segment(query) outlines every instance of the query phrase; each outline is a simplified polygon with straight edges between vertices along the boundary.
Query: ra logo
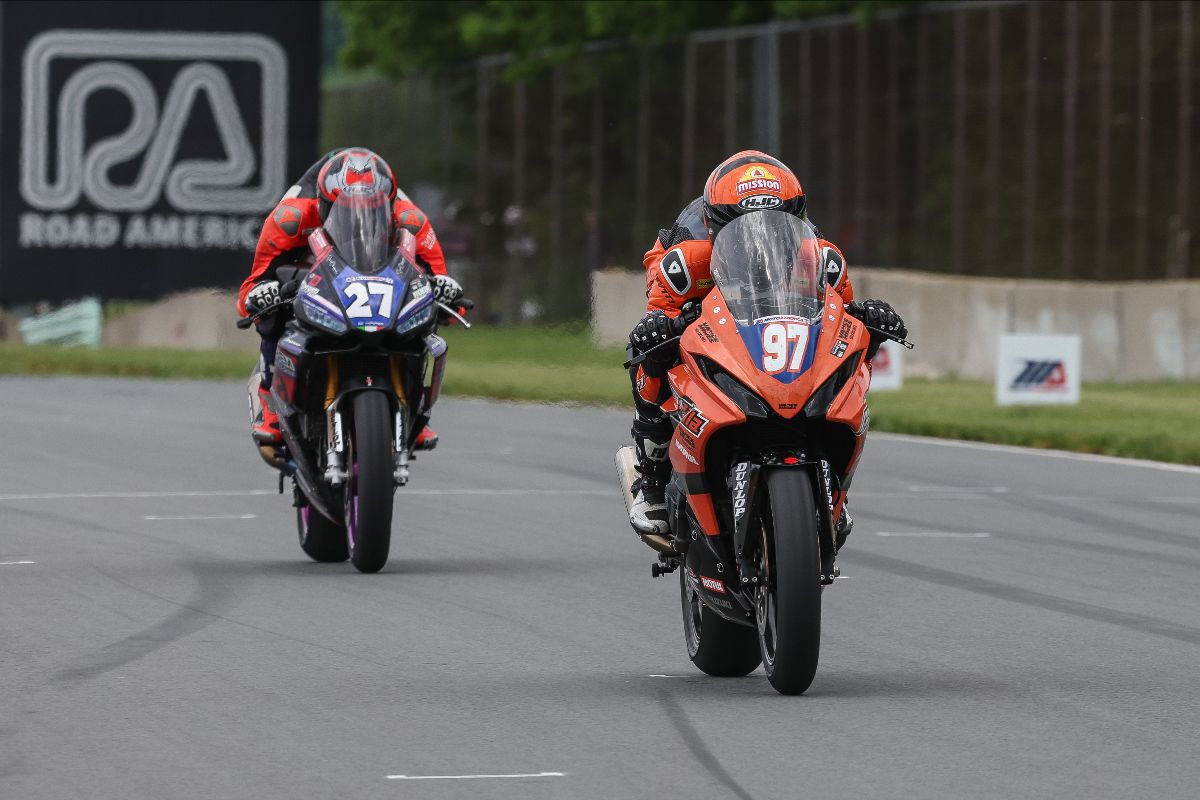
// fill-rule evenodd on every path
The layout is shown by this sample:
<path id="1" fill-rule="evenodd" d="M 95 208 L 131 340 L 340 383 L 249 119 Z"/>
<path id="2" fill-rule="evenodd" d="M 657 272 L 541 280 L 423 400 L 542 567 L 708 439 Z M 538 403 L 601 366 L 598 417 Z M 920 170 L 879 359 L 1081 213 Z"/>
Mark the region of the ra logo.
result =
<path id="1" fill-rule="evenodd" d="M 67 211 L 85 200 L 98 210 L 136 212 L 156 206 L 163 196 L 177 212 L 250 213 L 272 207 L 286 181 L 288 68 L 286 54 L 276 41 L 260 34 L 138 31 L 103 31 L 55 29 L 34 37 L 23 54 L 21 108 L 22 120 L 20 194 L 31 207 L 44 211 Z M 186 129 L 206 102 L 224 158 L 192 158 L 180 152 Z M 97 93 L 118 93 L 132 110 L 124 129 L 95 141 L 95 129 L 112 115 L 113 104 L 100 102 Z M 247 65 L 257 72 L 257 103 L 241 103 L 230 79 L 233 70 L 244 75 Z M 138 164 L 133 183 L 116 183 L 109 173 L 127 161 Z M 170 80 L 164 96 L 149 76 L 161 74 L 165 64 Z"/>

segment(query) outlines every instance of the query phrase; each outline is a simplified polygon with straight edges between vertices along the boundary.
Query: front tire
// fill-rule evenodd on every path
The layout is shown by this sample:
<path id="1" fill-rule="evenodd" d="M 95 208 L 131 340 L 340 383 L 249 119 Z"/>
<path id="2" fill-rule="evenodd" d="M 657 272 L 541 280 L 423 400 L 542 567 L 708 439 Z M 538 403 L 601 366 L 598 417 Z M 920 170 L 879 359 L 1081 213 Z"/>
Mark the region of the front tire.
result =
<path id="1" fill-rule="evenodd" d="M 354 395 L 352 403 L 353 417 L 352 429 L 349 439 L 349 475 L 345 492 L 346 537 L 351 561 L 361 573 L 376 573 L 386 564 L 389 552 L 394 490 L 391 415 L 391 406 L 386 397 L 379 391 L 363 391 Z"/>
<path id="2" fill-rule="evenodd" d="M 729 621 L 717 615 L 702 602 L 686 576 L 687 566 L 679 569 L 685 639 L 690 657 L 695 666 L 708 675 L 720 677 L 742 677 L 754 671 L 761 663 L 755 629 Z"/>
<path id="3" fill-rule="evenodd" d="M 757 636 L 764 669 L 772 686 L 782 694 L 800 694 L 807 690 L 814 679 L 819 659 L 821 606 L 820 562 L 816 511 L 811 477 L 804 469 L 771 469 L 765 475 L 766 494 L 760 518 L 760 534 L 764 539 L 759 565 L 767 578 L 757 597 Z"/>

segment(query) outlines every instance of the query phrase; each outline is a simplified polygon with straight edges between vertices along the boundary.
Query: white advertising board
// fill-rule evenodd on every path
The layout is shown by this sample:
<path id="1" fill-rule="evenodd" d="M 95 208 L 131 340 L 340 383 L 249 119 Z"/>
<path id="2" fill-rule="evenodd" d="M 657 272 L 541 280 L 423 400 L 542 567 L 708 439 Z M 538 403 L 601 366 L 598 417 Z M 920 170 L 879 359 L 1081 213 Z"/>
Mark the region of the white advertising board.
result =
<path id="1" fill-rule="evenodd" d="M 904 348 L 898 344 L 890 340 L 883 343 L 872 362 L 872 375 L 870 387 L 870 391 L 883 391 L 898 390 L 902 388 L 902 369 Z"/>
<path id="2" fill-rule="evenodd" d="M 1076 335 L 1001 335 L 999 339 L 996 373 L 996 401 L 998 405 L 1048 404 L 1078 404 L 1080 397 L 1081 367 L 1081 339 Z"/>

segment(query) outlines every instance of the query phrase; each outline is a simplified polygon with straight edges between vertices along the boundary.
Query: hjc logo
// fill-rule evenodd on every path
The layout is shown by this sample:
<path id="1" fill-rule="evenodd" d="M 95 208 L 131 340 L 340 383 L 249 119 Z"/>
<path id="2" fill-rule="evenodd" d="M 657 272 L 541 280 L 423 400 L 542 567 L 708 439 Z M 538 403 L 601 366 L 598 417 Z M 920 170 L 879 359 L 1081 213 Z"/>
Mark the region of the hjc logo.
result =
<path id="1" fill-rule="evenodd" d="M 23 57 L 22 126 L 20 193 L 28 204 L 46 212 L 75 207 L 82 195 L 97 208 L 107 211 L 142 211 L 158 203 L 162 195 L 180 212 L 258 212 L 273 205 L 286 181 L 287 59 L 276 41 L 258 34 L 53 30 L 35 37 L 28 46 Z M 261 141 L 257 157 L 226 71 L 216 65 L 220 62 L 248 62 L 258 66 L 261 74 Z M 126 129 L 85 147 L 89 98 L 104 89 L 121 93 L 133 110 Z M 225 159 L 178 159 L 180 141 L 202 93 L 206 95 Z M 146 75 L 130 63 L 138 61 L 183 61 L 160 108 L 160 97 Z M 140 155 L 142 164 L 132 185 L 117 185 L 110 178 L 111 169 Z M 54 60 L 70 61 L 73 70 L 52 97 L 50 75 Z M 55 176 L 51 177 L 50 113 L 56 109 Z M 257 171 L 258 185 L 250 183 Z"/>
<path id="2" fill-rule="evenodd" d="M 1011 384 L 1011 389 L 1054 390 L 1064 389 L 1068 380 L 1064 363 L 1060 360 L 1031 360 L 1025 359 L 1024 367 Z"/>

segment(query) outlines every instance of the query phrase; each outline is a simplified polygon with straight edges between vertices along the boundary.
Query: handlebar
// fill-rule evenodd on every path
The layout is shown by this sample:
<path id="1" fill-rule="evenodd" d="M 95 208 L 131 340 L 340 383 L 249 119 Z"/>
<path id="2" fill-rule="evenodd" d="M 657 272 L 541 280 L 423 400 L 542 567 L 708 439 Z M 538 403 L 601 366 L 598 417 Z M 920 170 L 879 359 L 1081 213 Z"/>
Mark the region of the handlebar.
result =
<path id="1" fill-rule="evenodd" d="M 238 329 L 247 329 L 268 315 L 289 306 L 293 303 L 294 298 L 290 298 L 260 310 L 253 315 L 238 319 L 236 325 Z M 440 302 L 435 303 L 443 313 L 452 317 L 457 320 L 468 330 L 472 327 L 466 319 L 452 308 Z M 458 301 L 458 306 L 464 310 L 472 310 L 475 306 L 474 301 L 464 298 Z"/>
<path id="2" fill-rule="evenodd" d="M 465 329 L 470 329 L 472 326 L 464 317 L 451 307 L 437 300 L 436 305 L 443 314 L 456 320 L 463 325 Z M 461 299 L 458 303 L 463 310 L 469 310 L 474 308 L 474 302 L 466 299 Z"/>
<path id="3" fill-rule="evenodd" d="M 678 346 L 680 337 L 676 336 L 671 339 L 664 341 L 624 362 L 623 369 L 629 369 L 639 365 L 660 351 L 665 351 L 674 346 Z M 869 326 L 864 326 L 868 330 L 886 339 L 894 341 L 911 351 L 915 348 L 914 344 L 889 332 Z"/>
<path id="4" fill-rule="evenodd" d="M 897 342 L 901 345 L 910 350 L 915 348 L 914 344 L 896 335 L 880 329 L 864 325 L 864 327 L 871 332 L 877 334 L 885 339 Z"/>
<path id="5" fill-rule="evenodd" d="M 640 365 L 650 357 L 660 351 L 665 351 L 673 347 L 678 347 L 682 333 L 680 335 L 664 341 L 635 356 L 623 363 L 623 368 L 628 369 Z"/>
<path id="6" fill-rule="evenodd" d="M 292 304 L 294 298 L 288 298 L 287 300 L 279 302 L 260 310 L 253 315 L 238 319 L 236 323 L 237 328 L 241 329 L 245 329 L 256 323 L 267 315 L 280 310 Z"/>

